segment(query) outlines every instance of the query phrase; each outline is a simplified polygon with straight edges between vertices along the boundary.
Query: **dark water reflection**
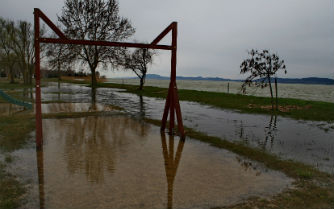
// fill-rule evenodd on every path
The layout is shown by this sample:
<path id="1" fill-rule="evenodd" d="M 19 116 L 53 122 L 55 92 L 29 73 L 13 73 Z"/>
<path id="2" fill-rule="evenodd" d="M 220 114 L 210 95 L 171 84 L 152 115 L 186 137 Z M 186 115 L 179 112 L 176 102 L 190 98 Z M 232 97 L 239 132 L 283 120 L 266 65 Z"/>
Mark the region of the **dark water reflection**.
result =
<path id="1" fill-rule="evenodd" d="M 179 164 L 180 162 L 183 149 L 185 141 L 185 139 L 181 139 L 179 140 L 175 156 L 174 155 L 174 136 L 169 135 L 169 146 L 167 146 L 166 135 L 167 134 L 162 133 L 161 135 L 161 139 L 163 152 L 164 162 L 166 175 L 168 188 L 167 189 L 167 201 L 168 199 L 167 208 L 169 209 L 173 208 L 173 192 L 174 182 Z"/>
<path id="2" fill-rule="evenodd" d="M 130 117 L 124 116 L 114 116 L 110 117 L 90 117 L 70 119 L 43 119 L 44 131 L 44 142 L 43 149 L 36 152 L 34 148 L 29 148 L 12 153 L 19 160 L 15 162 L 15 167 L 21 167 L 15 173 L 28 179 L 33 179 L 30 186 L 28 201 L 24 208 L 209 208 L 234 204 L 253 196 L 270 197 L 280 192 L 291 184 L 292 180 L 279 172 L 268 170 L 260 164 L 252 161 L 248 161 L 230 152 L 215 148 L 199 141 L 190 139 L 184 140 L 160 133 L 159 127 L 152 126 Z"/>
<path id="3" fill-rule="evenodd" d="M 242 142 L 251 146 L 255 146 L 280 156 L 286 159 L 291 159 L 299 161 L 315 166 L 324 171 L 334 173 L 334 123 L 306 121 L 301 121 L 273 115 L 243 114 L 233 111 L 214 108 L 209 106 L 191 102 L 180 102 L 185 125 L 210 135 L 220 137 L 232 141 Z M 138 117 L 146 116 L 155 119 L 161 119 L 164 105 L 164 100 L 146 97 L 141 97 L 133 94 L 123 93 L 116 89 L 98 88 L 96 94 L 98 103 L 106 104 L 110 104 L 123 107 L 125 111 Z M 61 92 L 65 93 L 61 95 L 61 100 L 72 102 L 90 102 L 90 88 L 77 85 L 66 84 L 61 87 Z M 53 92 L 58 92 L 57 85 L 52 85 L 43 89 L 43 97 L 45 101 L 51 100 L 55 99 Z"/>

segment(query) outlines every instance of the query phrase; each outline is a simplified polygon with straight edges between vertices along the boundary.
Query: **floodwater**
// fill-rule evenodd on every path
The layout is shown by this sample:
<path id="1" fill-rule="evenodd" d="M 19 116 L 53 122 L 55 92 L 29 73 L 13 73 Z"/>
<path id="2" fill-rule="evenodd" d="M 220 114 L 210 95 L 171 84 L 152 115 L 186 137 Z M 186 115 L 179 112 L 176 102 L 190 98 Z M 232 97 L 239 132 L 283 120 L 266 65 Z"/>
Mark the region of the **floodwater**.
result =
<path id="1" fill-rule="evenodd" d="M 204 143 L 188 138 L 184 140 L 160 133 L 159 127 L 144 123 L 136 118 L 120 115 L 101 117 L 92 116 L 72 119 L 44 119 L 44 145 L 41 151 L 35 151 L 34 146 L 18 151 L 13 154 L 16 160 L 13 166 L 21 168 L 15 170 L 17 175 L 30 180 L 28 202 L 22 207 L 27 208 L 150 208 L 210 208 L 235 204 L 252 197 L 258 197 L 269 198 L 292 186 L 292 180 L 280 172 L 269 170 L 258 163 L 241 158 L 237 155 L 225 150 L 216 148 Z"/>
<path id="2" fill-rule="evenodd" d="M 298 84 L 284 84 L 278 83 L 278 94 L 280 98 L 295 98 L 299 99 L 321 101 L 330 102 L 334 103 L 334 85 L 320 85 Z M 241 89 L 242 82 L 213 81 L 200 81 L 182 80 L 178 80 L 177 83 L 179 89 L 185 89 L 205 91 L 221 92 L 238 94 L 242 92 Z M 263 88 L 265 89 L 251 87 L 253 88 L 247 88 L 247 95 L 261 96 L 266 97 L 270 97 L 270 93 L 269 88 Z M 145 85 L 148 86 L 154 86 L 168 88 L 169 84 L 169 80 L 163 80 L 147 79 Z M 138 85 L 139 83 L 138 79 L 108 79 L 108 82 Z"/>
<path id="3" fill-rule="evenodd" d="M 311 165 L 323 171 L 334 174 L 334 123 L 296 120 L 279 116 L 275 116 L 256 114 L 242 114 L 235 111 L 220 109 L 192 102 L 180 102 L 184 123 L 186 126 L 208 134 L 208 135 L 220 137 L 227 140 L 244 143 L 252 146 L 257 147 L 286 159 L 291 159 Z M 161 120 L 164 106 L 164 100 L 160 99 L 145 97 L 140 97 L 136 95 L 127 93 L 121 93 L 122 90 L 103 88 L 99 88 L 96 93 L 98 103 L 119 106 L 123 108 L 128 113 L 136 117 L 146 117 Z M 91 92 L 90 88 L 78 85 L 64 84 L 61 88 L 61 92 L 66 92 L 59 95 L 62 100 L 68 102 L 79 102 L 88 103 L 91 101 L 90 96 Z M 53 93 L 58 91 L 56 84 L 50 84 L 50 86 L 42 89 L 43 94 L 42 97 L 44 101 L 52 101 L 59 97 Z"/>
<path id="4" fill-rule="evenodd" d="M 98 104 L 86 103 L 51 103 L 47 104 L 42 104 L 42 112 L 45 113 L 65 113 L 84 112 L 99 112 L 103 111 L 104 112 L 112 111 L 115 109 L 111 106 Z"/>

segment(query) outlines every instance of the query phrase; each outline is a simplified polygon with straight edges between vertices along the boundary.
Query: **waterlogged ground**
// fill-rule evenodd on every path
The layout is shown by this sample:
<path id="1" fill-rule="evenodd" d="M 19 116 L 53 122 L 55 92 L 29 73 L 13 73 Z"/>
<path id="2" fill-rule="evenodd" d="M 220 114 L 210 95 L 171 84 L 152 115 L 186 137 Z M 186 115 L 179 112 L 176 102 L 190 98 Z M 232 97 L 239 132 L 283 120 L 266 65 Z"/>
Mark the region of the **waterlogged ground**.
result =
<path id="1" fill-rule="evenodd" d="M 79 118 L 57 119 L 43 119 L 44 135 L 44 143 L 42 151 L 35 151 L 33 140 L 30 146 L 13 154 L 15 160 L 12 166 L 14 173 L 26 180 L 30 180 L 29 191 L 26 204 L 22 208 L 189 208 L 208 208 L 231 205 L 255 197 L 269 198 L 291 186 L 292 180 L 280 172 L 269 170 L 256 162 L 245 160 L 237 155 L 232 153 L 189 138 L 184 140 L 160 133 L 159 127 L 144 123 L 140 120 L 124 115 L 101 117 L 94 116 Z M 59 104 L 49 104 L 54 107 Z M 83 110 L 87 104 L 83 104 Z"/>
<path id="2" fill-rule="evenodd" d="M 208 134 L 208 135 L 220 137 L 232 141 L 236 141 L 260 148 L 267 151 L 278 155 L 285 159 L 291 159 L 305 163 L 316 167 L 325 172 L 334 173 L 334 123 L 306 121 L 302 121 L 276 116 L 253 114 L 241 114 L 237 112 L 228 110 L 224 110 L 192 102 L 181 102 L 181 106 L 184 122 L 186 126 Z M 148 117 L 154 119 L 161 119 L 164 105 L 164 100 L 146 97 L 142 97 L 132 94 L 121 92 L 122 90 L 103 88 L 97 89 L 97 101 L 102 104 L 113 105 L 123 107 L 126 112 L 137 117 Z M 91 103 L 91 92 L 90 88 L 84 86 L 69 84 L 63 84 L 60 90 L 61 94 L 57 94 L 59 91 L 56 84 L 52 84 L 42 89 L 44 101 L 48 101 L 59 100 L 69 102 L 78 102 Z"/>
<path id="3" fill-rule="evenodd" d="M 298 84 L 284 84 L 278 83 L 278 93 L 280 98 L 293 98 L 310 100 L 331 102 L 334 103 L 334 85 L 320 85 Z M 205 91 L 218 92 L 227 92 L 236 94 L 241 92 L 241 88 L 242 82 L 215 81 L 205 81 L 183 80 L 178 80 L 177 83 L 179 89 L 185 89 Z M 270 92 L 268 88 L 264 88 L 264 89 L 252 87 L 253 88 L 247 88 L 247 95 L 270 97 Z M 154 86 L 168 88 L 169 84 L 169 80 L 165 80 L 147 79 L 145 85 L 150 86 Z M 138 85 L 139 83 L 138 79 L 108 79 L 108 82 L 114 83 Z"/>

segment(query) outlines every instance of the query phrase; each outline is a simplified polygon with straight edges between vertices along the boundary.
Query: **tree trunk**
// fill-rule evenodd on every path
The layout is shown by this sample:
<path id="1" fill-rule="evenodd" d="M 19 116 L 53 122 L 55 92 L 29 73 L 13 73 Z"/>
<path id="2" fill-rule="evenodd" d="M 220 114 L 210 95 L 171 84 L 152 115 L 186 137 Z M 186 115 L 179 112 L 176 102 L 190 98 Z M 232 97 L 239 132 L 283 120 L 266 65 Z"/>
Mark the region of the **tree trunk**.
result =
<path id="1" fill-rule="evenodd" d="M 60 89 L 61 75 L 61 70 L 60 72 L 61 67 L 59 61 L 58 63 L 57 69 L 58 73 L 58 89 Z"/>
<path id="2" fill-rule="evenodd" d="M 276 110 L 278 110 L 278 90 L 277 83 L 277 79 L 275 76 L 275 90 L 276 104 Z"/>
<path id="3" fill-rule="evenodd" d="M 28 78 L 29 80 L 29 84 L 32 84 L 33 71 L 34 67 L 29 67 L 29 74 Z"/>
<path id="4" fill-rule="evenodd" d="M 144 83 L 143 78 L 142 76 L 140 79 L 140 85 L 139 90 L 142 90 L 143 88 Z"/>
<path id="5" fill-rule="evenodd" d="M 95 71 L 96 73 L 96 68 L 91 68 L 91 84 L 92 88 L 96 88 L 97 84 L 96 76 Z"/>
<path id="6" fill-rule="evenodd" d="M 143 73 L 142 77 L 140 77 L 140 85 L 139 90 L 142 90 L 145 82 L 146 76 L 146 71 L 144 72 Z"/>
<path id="7" fill-rule="evenodd" d="M 270 90 L 271 96 L 271 100 L 272 110 L 274 110 L 274 105 L 273 96 L 273 92 L 271 83 L 271 79 L 269 75 L 267 76 L 269 83 Z"/>
<path id="8" fill-rule="evenodd" d="M 29 82 L 28 76 L 29 74 L 29 64 L 25 62 L 25 67 L 23 75 L 24 83 L 24 84 L 28 84 Z"/>
<path id="9" fill-rule="evenodd" d="M 11 84 L 15 83 L 14 77 L 14 73 L 12 71 L 12 69 L 9 75 L 10 77 L 10 82 Z"/>

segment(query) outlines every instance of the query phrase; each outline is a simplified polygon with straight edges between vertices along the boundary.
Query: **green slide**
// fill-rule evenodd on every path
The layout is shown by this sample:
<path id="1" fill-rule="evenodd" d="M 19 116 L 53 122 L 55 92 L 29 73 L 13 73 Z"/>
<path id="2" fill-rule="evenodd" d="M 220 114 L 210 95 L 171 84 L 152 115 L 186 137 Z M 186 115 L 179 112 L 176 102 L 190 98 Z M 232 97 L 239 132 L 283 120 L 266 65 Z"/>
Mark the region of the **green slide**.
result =
<path id="1" fill-rule="evenodd" d="M 26 107 L 28 109 L 32 109 L 32 104 L 24 102 L 25 101 L 21 101 L 14 98 L 5 93 L 0 89 L 0 97 L 4 98 L 4 99 L 10 103 L 21 106 Z"/>

